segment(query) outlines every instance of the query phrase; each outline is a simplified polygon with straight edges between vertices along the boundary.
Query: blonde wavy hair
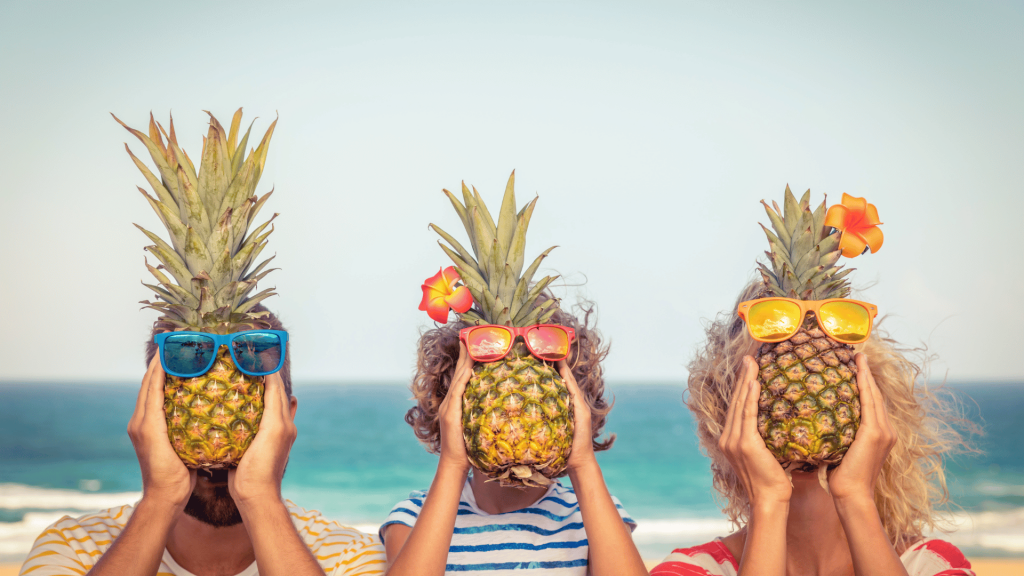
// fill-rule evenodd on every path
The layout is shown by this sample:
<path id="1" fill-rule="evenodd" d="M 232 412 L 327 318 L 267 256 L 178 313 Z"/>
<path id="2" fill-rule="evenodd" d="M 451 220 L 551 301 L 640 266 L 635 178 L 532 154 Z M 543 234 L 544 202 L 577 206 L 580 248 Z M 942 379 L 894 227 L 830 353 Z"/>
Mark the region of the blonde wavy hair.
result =
<path id="1" fill-rule="evenodd" d="M 925 381 L 926 356 L 914 361 L 907 356 L 923 356 L 924 348 L 903 348 L 876 324 L 871 338 L 855 348 L 867 356 L 872 374 L 884 397 L 888 415 L 898 435 L 897 443 L 887 457 L 875 489 L 875 502 L 890 542 L 899 553 L 922 536 L 925 528 L 944 530 L 941 506 L 949 502 L 943 458 L 954 453 L 977 452 L 965 440 L 965 433 L 978 433 L 978 428 L 963 417 L 958 403 L 948 389 L 930 390 Z M 714 487 L 724 499 L 722 510 L 738 528 L 750 520 L 750 502 L 739 480 L 718 445 L 735 382 L 744 356 L 756 354 L 758 343 L 751 338 L 735 307 L 728 314 L 722 313 L 706 326 L 706 340 L 689 364 L 688 390 L 683 400 L 695 416 L 700 447 L 711 460 Z M 766 296 L 763 284 L 752 281 L 740 294 L 737 303 Z"/>

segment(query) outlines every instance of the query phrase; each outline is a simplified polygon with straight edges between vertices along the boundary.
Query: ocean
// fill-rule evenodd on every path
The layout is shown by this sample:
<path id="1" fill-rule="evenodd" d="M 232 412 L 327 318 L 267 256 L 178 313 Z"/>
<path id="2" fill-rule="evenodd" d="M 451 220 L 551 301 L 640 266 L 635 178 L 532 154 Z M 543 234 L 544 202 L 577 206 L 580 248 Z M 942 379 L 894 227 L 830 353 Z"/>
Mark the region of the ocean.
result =
<path id="1" fill-rule="evenodd" d="M 21 562 L 33 540 L 47 525 L 66 513 L 74 515 L 138 500 L 142 482 L 126 428 L 138 389 L 128 385 L 0 383 L 0 562 Z M 304 507 L 317 509 L 340 522 L 374 532 L 393 504 L 407 497 L 410 491 L 429 487 L 437 457 L 426 452 L 402 419 L 411 404 L 407 388 L 396 384 L 296 385 L 298 439 L 293 448 L 283 487 L 284 496 Z M 692 418 L 681 402 L 682 385 L 626 384 L 608 386 L 616 402 L 605 429 L 618 435 L 614 448 L 598 455 L 608 486 L 639 524 L 634 536 L 644 558 L 661 559 L 674 547 L 698 543 L 732 531 L 718 509 L 707 460 L 697 449 Z M 947 461 L 952 500 L 949 526 L 957 531 L 944 536 L 975 556 L 1024 557 L 1024 460 L 1019 449 L 1024 443 L 1024 382 L 1001 384 L 967 384 L 953 387 L 969 417 L 984 428 L 986 435 L 976 439 L 982 454 Z"/>

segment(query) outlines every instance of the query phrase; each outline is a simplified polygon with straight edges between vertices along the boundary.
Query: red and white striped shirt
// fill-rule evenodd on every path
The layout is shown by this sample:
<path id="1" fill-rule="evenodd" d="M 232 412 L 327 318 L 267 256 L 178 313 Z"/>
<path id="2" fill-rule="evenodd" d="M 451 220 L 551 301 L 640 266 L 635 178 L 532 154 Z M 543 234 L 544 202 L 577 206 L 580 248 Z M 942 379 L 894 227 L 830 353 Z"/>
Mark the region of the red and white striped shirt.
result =
<path id="1" fill-rule="evenodd" d="M 739 567 L 736 560 L 720 538 L 711 542 L 690 548 L 676 549 L 660 564 L 650 572 L 650 576 L 737 576 Z M 956 547 L 945 541 L 934 539 L 926 539 L 918 542 L 908 548 L 900 558 L 910 576 L 975 576 L 970 563 Z"/>

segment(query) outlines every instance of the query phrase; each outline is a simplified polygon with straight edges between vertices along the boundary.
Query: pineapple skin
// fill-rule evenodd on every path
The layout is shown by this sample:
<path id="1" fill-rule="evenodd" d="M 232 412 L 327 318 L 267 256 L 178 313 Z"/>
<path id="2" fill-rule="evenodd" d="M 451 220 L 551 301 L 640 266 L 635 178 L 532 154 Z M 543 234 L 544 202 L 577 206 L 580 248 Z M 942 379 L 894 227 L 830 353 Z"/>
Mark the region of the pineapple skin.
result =
<path id="1" fill-rule="evenodd" d="M 463 432 L 470 463 L 490 478 L 497 479 L 502 486 L 528 487 L 545 486 L 565 471 L 573 440 L 574 416 L 572 401 L 569 391 L 553 366 L 534 357 L 522 342 L 516 342 L 508 356 L 497 362 L 476 364 L 463 398 Z"/>
<path id="2" fill-rule="evenodd" d="M 164 405 L 170 442 L 176 453 L 188 468 L 216 469 L 236 467 L 258 431 L 263 414 L 265 385 L 262 377 L 247 376 L 237 369 L 226 346 L 222 346 L 213 366 L 207 373 L 193 378 L 184 378 L 167 375 L 164 388 L 165 400 Z"/>
<path id="3" fill-rule="evenodd" d="M 758 431 L 775 458 L 784 466 L 809 471 L 823 465 L 834 465 L 840 462 L 852 443 L 860 424 L 861 407 L 856 379 L 857 368 L 853 360 L 855 352 L 853 346 L 835 341 L 820 330 L 813 313 L 809 311 L 800 329 L 792 338 L 775 344 L 765 343 L 761 345 L 755 358 L 759 368 L 758 380 L 761 388 L 758 404 Z"/>

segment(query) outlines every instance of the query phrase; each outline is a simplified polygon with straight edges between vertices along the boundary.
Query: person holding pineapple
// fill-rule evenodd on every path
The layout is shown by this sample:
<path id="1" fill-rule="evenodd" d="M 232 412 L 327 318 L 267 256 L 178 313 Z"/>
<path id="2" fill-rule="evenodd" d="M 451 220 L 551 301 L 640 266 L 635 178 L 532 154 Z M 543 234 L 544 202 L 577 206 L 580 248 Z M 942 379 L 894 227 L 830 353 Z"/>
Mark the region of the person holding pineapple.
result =
<path id="1" fill-rule="evenodd" d="M 880 249 L 883 240 L 876 208 L 862 199 L 844 194 L 842 204 L 810 210 L 809 192 L 798 202 L 787 186 L 783 211 L 764 204 L 775 232 L 764 228 L 770 242 L 770 266 L 760 265 L 763 282 L 751 283 L 741 294 L 734 312 L 708 325 L 706 345 L 690 364 L 688 405 L 697 420 L 700 444 L 711 458 L 714 487 L 726 498 L 725 512 L 740 531 L 697 547 L 678 549 L 651 571 L 652 576 L 768 576 L 828 574 L 866 576 L 973 576 L 969 562 L 951 543 L 923 537 L 925 528 L 936 527 L 935 507 L 947 498 L 942 456 L 967 447 L 959 431 L 951 425 L 961 422 L 950 406 L 917 381 L 923 369 L 906 356 L 908 351 L 874 327 L 875 305 L 846 298 L 852 289 L 836 261 Z"/>
<path id="2" fill-rule="evenodd" d="M 419 439 L 440 458 L 430 490 L 415 492 L 394 507 L 379 532 L 386 549 L 390 576 L 424 576 L 460 573 L 520 573 L 558 575 L 634 576 L 648 573 L 630 537 L 635 523 L 607 490 L 594 451 L 609 449 L 615 438 L 599 441 L 608 411 L 600 363 L 608 352 L 590 321 L 591 309 L 577 316 L 562 311 L 546 289 L 554 278 L 549 276 L 531 284 L 534 273 L 551 249 L 544 252 L 523 272 L 525 236 L 536 198 L 516 214 L 512 174 L 495 224 L 478 193 L 463 186 L 464 204 L 445 190 L 470 235 L 472 253 L 438 227 L 430 225 L 451 247 L 441 246 L 456 264 L 427 279 L 420 308 L 441 325 L 424 333 L 420 339 L 416 374 L 411 388 L 418 402 L 405 417 Z M 562 486 L 556 478 L 568 474 L 573 488 Z M 450 308 L 458 314 L 459 322 L 447 326 Z"/>
<path id="3" fill-rule="evenodd" d="M 275 121 L 256 150 L 246 155 L 247 132 L 238 142 L 241 109 L 237 110 L 228 135 L 212 114 L 198 174 L 187 155 L 178 147 L 172 122 L 168 134 L 151 117 L 149 135 L 124 126 L 146 146 L 162 177 L 158 178 L 129 150 L 130 155 L 156 193 L 156 199 L 139 188 L 167 229 L 171 242 L 139 227 L 154 244 L 146 248 L 161 264 L 147 267 L 160 285 L 145 285 L 156 293 L 157 301 L 144 304 L 161 312 L 147 347 L 147 369 L 128 428 L 141 468 L 143 495 L 139 502 L 76 518 L 64 517 L 39 535 L 21 573 L 42 576 L 74 574 L 107 575 L 324 575 L 382 574 L 385 562 L 380 542 L 374 537 L 340 525 L 281 499 L 281 483 L 296 430 L 294 419 L 298 401 L 292 396 L 287 333 L 277 318 L 259 302 L 275 293 L 270 289 L 252 294 L 270 259 L 252 266 L 267 242 L 269 221 L 247 231 L 271 193 L 258 197 L 253 193 L 262 172 Z"/>

